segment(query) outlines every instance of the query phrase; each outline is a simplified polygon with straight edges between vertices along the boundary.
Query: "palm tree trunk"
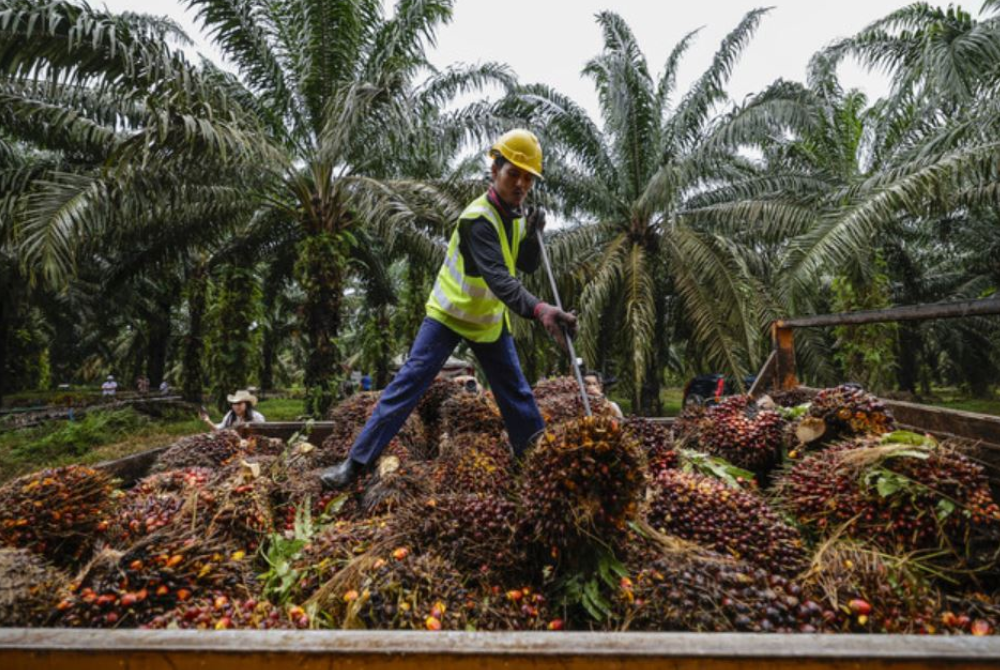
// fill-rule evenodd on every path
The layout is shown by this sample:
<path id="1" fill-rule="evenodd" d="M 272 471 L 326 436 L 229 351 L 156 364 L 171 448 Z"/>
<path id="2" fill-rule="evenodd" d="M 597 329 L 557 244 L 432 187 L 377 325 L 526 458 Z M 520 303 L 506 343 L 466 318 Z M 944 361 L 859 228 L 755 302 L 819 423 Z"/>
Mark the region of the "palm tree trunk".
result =
<path id="1" fill-rule="evenodd" d="M 217 297 L 216 340 L 212 349 L 212 372 L 214 401 L 221 410 L 228 406 L 226 395 L 246 386 L 256 362 L 256 353 L 253 334 L 250 329 L 258 314 L 259 304 L 259 291 L 255 274 L 248 268 L 230 266 L 225 269 Z"/>
<path id="2" fill-rule="evenodd" d="M 331 232 L 320 232 L 306 239 L 302 245 L 297 266 L 298 275 L 306 295 L 304 307 L 308 350 L 305 379 L 307 397 L 306 412 L 314 416 L 322 416 L 332 403 L 336 395 L 338 381 L 341 376 L 340 363 L 341 357 L 337 341 L 341 323 L 341 313 L 345 263 L 344 242 Z"/>
<path id="3" fill-rule="evenodd" d="M 393 341 L 388 307 L 383 305 L 378 308 L 377 322 L 380 335 L 378 343 L 378 356 L 376 362 L 374 384 L 376 389 L 383 389 L 388 385 Z"/>
<path id="4" fill-rule="evenodd" d="M 171 334 L 171 322 L 172 302 L 167 295 L 162 295 L 158 301 L 156 313 L 152 315 L 148 322 L 149 328 L 149 342 L 146 365 L 146 372 L 152 388 L 157 388 L 163 379 L 166 366 Z"/>
<path id="5" fill-rule="evenodd" d="M 191 278 L 188 288 L 188 310 L 189 318 L 188 333 L 184 340 L 182 393 L 185 400 L 201 404 L 203 383 L 203 355 L 204 319 L 206 307 L 207 279 L 204 267 L 199 267 Z"/>

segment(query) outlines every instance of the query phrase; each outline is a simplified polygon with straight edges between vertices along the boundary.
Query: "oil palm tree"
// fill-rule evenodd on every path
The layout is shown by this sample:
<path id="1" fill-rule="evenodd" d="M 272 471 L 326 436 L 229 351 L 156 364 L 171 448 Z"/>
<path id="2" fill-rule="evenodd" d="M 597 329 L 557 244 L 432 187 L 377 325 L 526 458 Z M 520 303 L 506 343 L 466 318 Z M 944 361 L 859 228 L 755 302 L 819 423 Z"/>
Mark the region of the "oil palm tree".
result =
<path id="1" fill-rule="evenodd" d="M 50 145 L 63 140 L 91 158 L 86 169 L 53 179 L 25 206 L 22 247 L 46 276 L 56 281 L 71 272 L 73 242 L 140 220 L 150 205 L 222 226 L 240 222 L 297 248 L 297 277 L 305 292 L 304 317 L 309 353 L 305 376 L 312 411 L 321 412 L 332 397 L 332 376 L 338 367 L 341 300 L 354 229 L 372 222 L 363 208 L 418 188 L 387 189 L 387 180 L 400 176 L 393 161 L 422 140 L 453 142 L 477 127 L 472 114 L 441 115 L 437 110 L 455 96 L 488 84 L 511 85 L 512 77 L 504 66 L 487 64 L 436 71 L 423 55 L 438 26 L 451 17 L 452 0 L 399 0 L 390 19 L 379 0 L 244 1 L 190 0 L 200 22 L 239 73 L 234 76 L 206 63 L 193 67 L 172 43 L 187 39 L 171 22 L 131 14 L 113 15 L 78 2 L 34 0 L 0 1 L 0 70 L 11 113 L 2 126 Z M 395 235 L 426 236 L 397 217 Z M 32 83 L 40 71 L 45 79 L 42 86 Z M 200 234 L 211 235 L 212 227 L 201 226 Z"/>
<path id="2" fill-rule="evenodd" d="M 607 356 L 616 361 L 633 394 L 633 408 L 657 412 L 662 372 L 672 331 L 681 321 L 698 343 L 698 354 L 705 363 L 739 374 L 756 361 L 764 331 L 759 285 L 741 262 L 733 232 L 757 226 L 764 217 L 776 225 L 803 221 L 801 206 L 768 198 L 757 165 L 738 149 L 755 145 L 786 123 L 806 123 L 797 91 L 780 82 L 740 105 L 721 108 L 728 100 L 724 88 L 738 59 L 767 10 L 754 10 L 724 39 L 707 70 L 682 97 L 675 94 L 678 66 L 696 33 L 688 34 L 672 51 L 661 74 L 654 78 L 630 29 L 618 14 L 603 12 L 596 17 L 604 38 L 603 50 L 582 71 L 596 85 L 601 113 L 600 126 L 570 99 L 544 86 L 525 87 L 521 97 L 560 159 L 547 167 L 545 189 L 563 203 L 562 213 L 582 223 L 552 239 L 555 264 L 581 278 L 582 349 L 593 363 Z"/>

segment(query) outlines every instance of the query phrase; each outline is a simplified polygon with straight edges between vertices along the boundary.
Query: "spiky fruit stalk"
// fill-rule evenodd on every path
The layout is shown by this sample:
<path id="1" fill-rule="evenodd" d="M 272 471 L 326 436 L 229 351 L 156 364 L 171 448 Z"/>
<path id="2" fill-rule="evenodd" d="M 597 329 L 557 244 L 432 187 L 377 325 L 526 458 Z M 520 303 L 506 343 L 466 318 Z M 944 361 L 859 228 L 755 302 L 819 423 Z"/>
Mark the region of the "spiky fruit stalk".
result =
<path id="1" fill-rule="evenodd" d="M 49 564 L 38 555 L 25 549 L 2 548 L 0 552 L 0 627 L 23 627 L 44 625 L 51 616 L 60 598 L 60 592 L 69 585 L 69 577 Z"/>

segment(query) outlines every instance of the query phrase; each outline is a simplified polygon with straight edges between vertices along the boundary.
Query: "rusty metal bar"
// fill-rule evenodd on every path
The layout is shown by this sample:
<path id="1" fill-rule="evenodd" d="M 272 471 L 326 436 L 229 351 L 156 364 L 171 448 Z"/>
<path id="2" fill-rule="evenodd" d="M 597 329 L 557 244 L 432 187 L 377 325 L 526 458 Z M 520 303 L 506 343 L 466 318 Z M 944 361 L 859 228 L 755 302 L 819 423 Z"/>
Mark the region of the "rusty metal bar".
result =
<path id="1" fill-rule="evenodd" d="M 780 322 L 775 322 L 772 328 L 772 336 L 776 354 L 774 366 L 774 388 L 784 390 L 793 388 L 798 385 L 796 370 L 793 329 L 784 325 Z"/>
<path id="2" fill-rule="evenodd" d="M 373 631 L 176 631 L 33 629 L 0 629 L 0 664 L 6 670 L 52 670 L 66 668 L 81 670 L 123 666 L 133 670 L 205 668 L 241 670 L 296 667 L 304 670 L 346 667 L 409 669 L 495 669 L 518 667 L 593 670 L 611 668 L 741 670 L 760 667 L 818 669 L 835 668 L 912 670 L 938 668 L 996 668 L 1000 662 L 1000 638 L 905 636 L 721 634 L 697 633 L 494 633 Z"/>
<path id="3" fill-rule="evenodd" d="M 1000 299 L 991 298 L 977 300 L 946 302 L 898 307 L 885 309 L 800 317 L 777 321 L 777 328 L 793 328 L 860 324 L 967 317 L 971 316 L 1000 315 Z"/>

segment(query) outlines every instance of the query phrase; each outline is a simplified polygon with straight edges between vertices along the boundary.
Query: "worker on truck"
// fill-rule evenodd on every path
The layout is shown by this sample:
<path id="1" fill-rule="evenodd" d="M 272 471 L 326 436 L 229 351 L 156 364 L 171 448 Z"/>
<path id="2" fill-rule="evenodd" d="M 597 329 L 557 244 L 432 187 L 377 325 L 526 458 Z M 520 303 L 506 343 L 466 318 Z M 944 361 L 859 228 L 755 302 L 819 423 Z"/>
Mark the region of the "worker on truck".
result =
<path id="1" fill-rule="evenodd" d="M 419 330 L 408 359 L 385 391 L 345 460 L 320 474 L 323 486 L 341 489 L 371 467 L 387 444 L 392 440 L 457 345 L 465 339 L 479 360 L 499 406 L 514 453 L 519 458 L 545 426 L 533 395 L 521 369 L 510 330 L 508 310 L 522 317 L 537 320 L 565 348 L 564 328 L 573 336 L 577 317 L 534 297 L 515 276 L 516 270 L 533 273 L 539 265 L 540 251 L 536 232 L 544 230 L 545 218 L 541 208 L 521 209 L 535 179 L 542 176 L 542 148 L 535 134 L 523 129 L 512 130 L 501 136 L 491 148 L 491 185 L 488 191 L 470 203 L 458 219 L 441 268 L 426 305 L 426 316 Z"/>

